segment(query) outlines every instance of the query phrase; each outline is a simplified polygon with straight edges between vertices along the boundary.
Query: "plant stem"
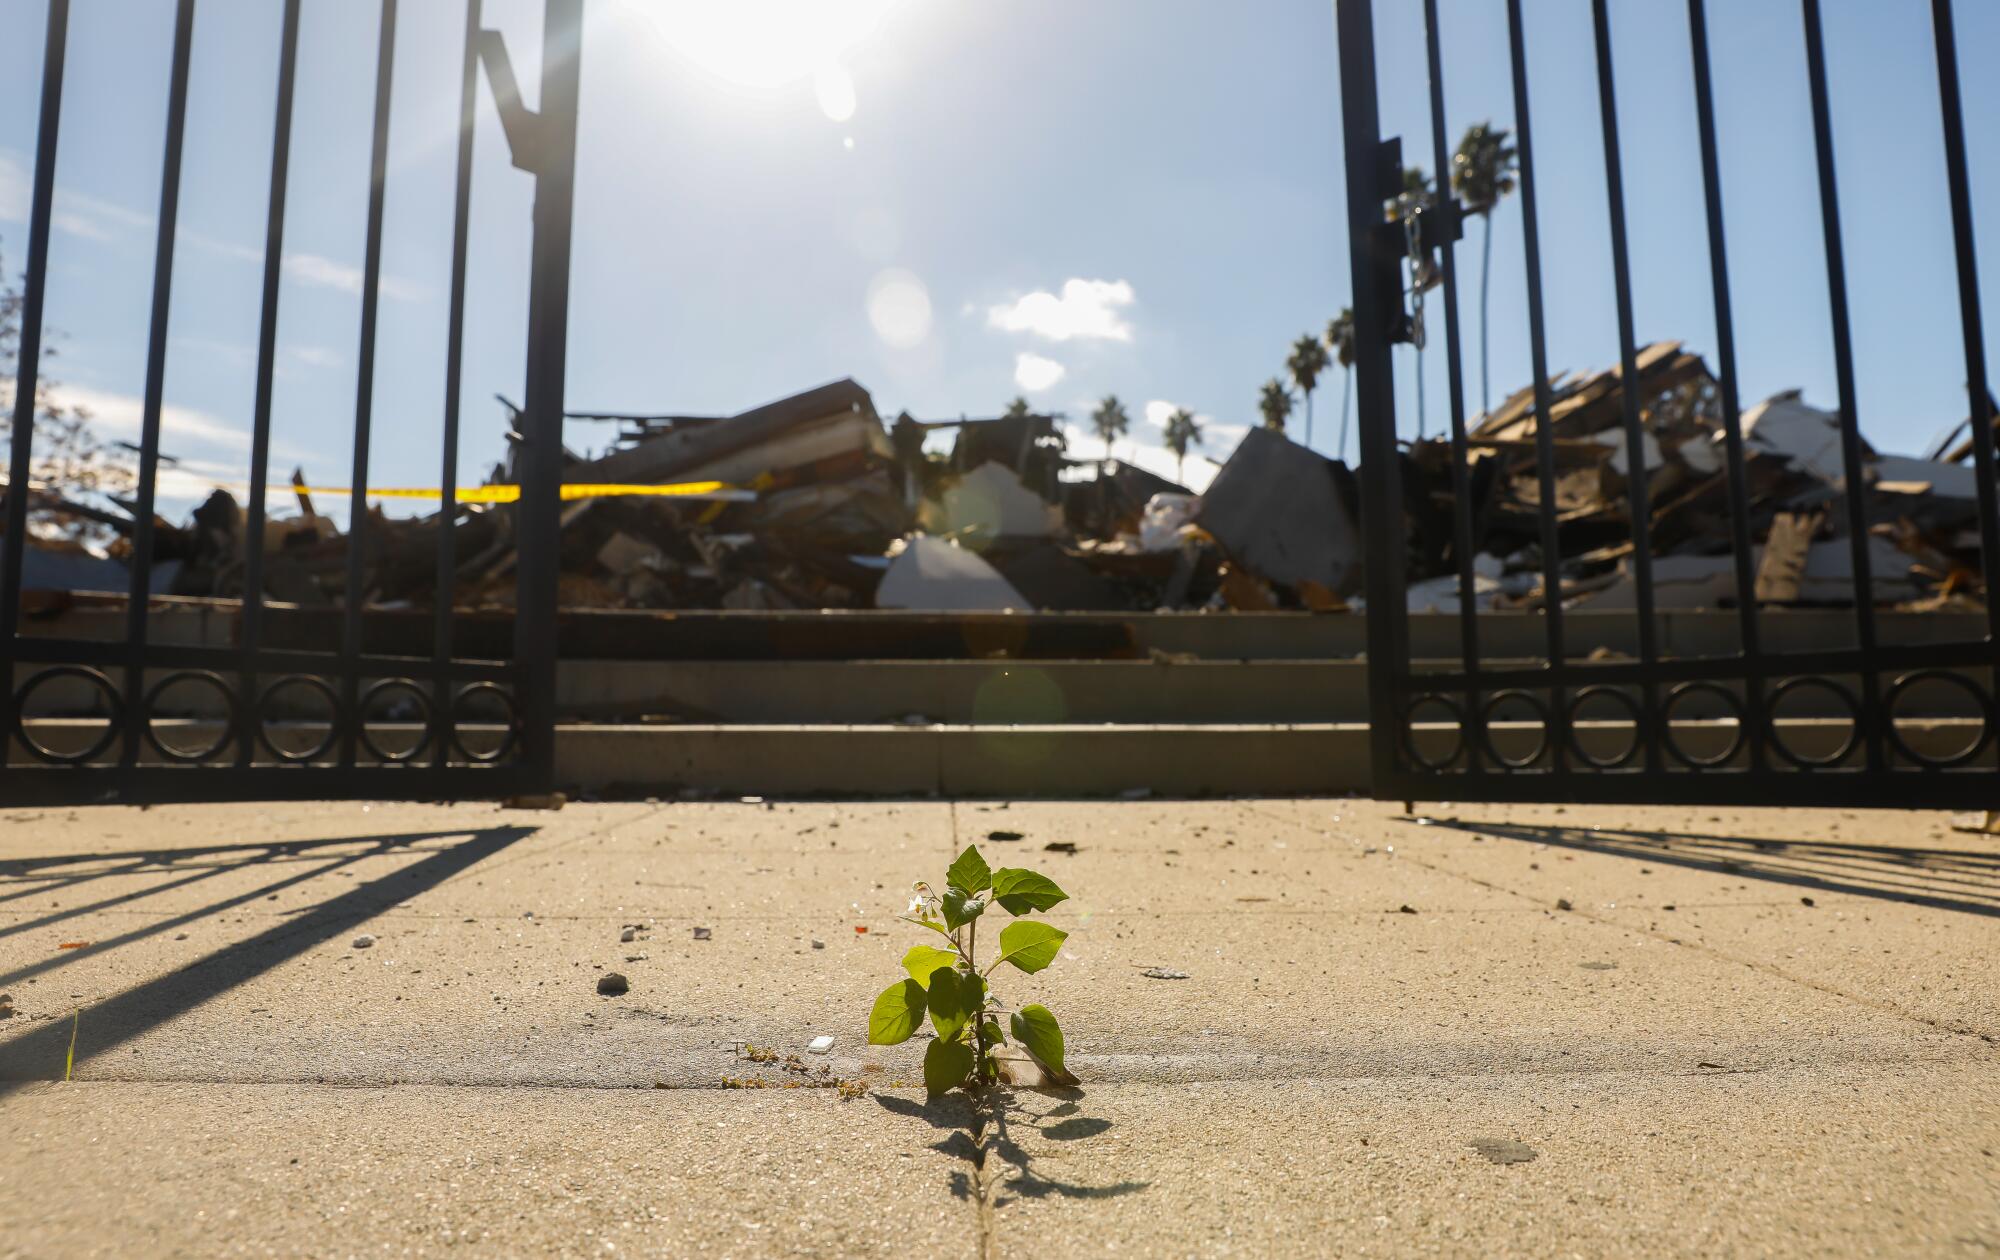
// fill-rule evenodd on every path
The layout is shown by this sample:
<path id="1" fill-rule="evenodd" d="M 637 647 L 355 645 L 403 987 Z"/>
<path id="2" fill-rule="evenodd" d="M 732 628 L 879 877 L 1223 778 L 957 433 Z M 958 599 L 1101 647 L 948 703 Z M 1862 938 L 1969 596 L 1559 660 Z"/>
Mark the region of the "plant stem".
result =
<path id="1" fill-rule="evenodd" d="M 983 1032 L 984 1004 L 983 999 L 973 1012 L 971 1019 L 975 1057 L 973 1074 L 976 1081 L 983 1081 L 985 1061 L 985 1044 Z M 967 961 L 976 984 L 981 978 L 976 962 L 976 943 L 977 919 L 970 926 L 971 935 Z"/>

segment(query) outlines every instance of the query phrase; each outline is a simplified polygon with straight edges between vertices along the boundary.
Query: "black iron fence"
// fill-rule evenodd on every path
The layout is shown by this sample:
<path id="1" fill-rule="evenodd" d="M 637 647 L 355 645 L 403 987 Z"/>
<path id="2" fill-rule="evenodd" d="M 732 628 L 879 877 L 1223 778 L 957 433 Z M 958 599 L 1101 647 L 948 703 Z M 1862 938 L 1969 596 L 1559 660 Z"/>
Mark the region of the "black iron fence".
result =
<path id="1" fill-rule="evenodd" d="M 2000 804 L 1993 687 L 2000 656 L 2000 582 L 1984 582 L 1985 635 L 1952 643 L 1885 644 L 1878 632 L 1827 69 L 1819 0 L 1801 0 L 1837 389 L 1842 518 L 1854 588 L 1852 646 L 1770 652 L 1761 643 L 1742 421 L 1704 0 L 1687 2 L 1711 282 L 1739 651 L 1669 658 L 1658 645 L 1647 476 L 1629 476 L 1630 561 L 1638 622 L 1637 660 L 1581 660 L 1567 637 L 1557 533 L 1558 497 L 1522 0 L 1505 0 L 1526 271 L 1545 652 L 1537 662 L 1491 662 L 1481 655 L 1454 244 L 1466 212 L 1446 189 L 1414 200 L 1404 195 L 1401 141 L 1381 137 L 1372 0 L 1338 0 L 1337 11 L 1363 464 L 1376 470 L 1398 464 L 1393 344 L 1419 334 L 1405 309 L 1404 260 L 1438 269 L 1449 392 L 1460 652 L 1457 662 L 1430 666 L 1409 654 L 1405 493 L 1398 476 L 1363 477 L 1375 794 L 1383 798 L 1993 807 Z M 1931 8 L 1977 486 L 1978 536 L 1989 579 L 2000 551 L 2000 518 L 1952 0 L 1933 0 Z M 1614 293 L 1624 382 L 1639 380 L 1608 1 L 1591 3 Z M 1450 171 L 1437 0 L 1424 0 L 1432 169 Z M 1645 420 L 1637 387 L 1623 389 L 1622 442 L 1631 470 L 1645 469 Z M 1946 721 L 1911 704 L 1919 692 L 1949 692 Z"/>
<path id="2" fill-rule="evenodd" d="M 523 417 L 516 460 L 517 609 L 512 660 L 466 658 L 453 651 L 454 512 L 439 515 L 433 649 L 428 658 L 372 651 L 362 575 L 370 528 L 367 498 L 397 0 L 380 0 L 360 317 L 345 598 L 336 642 L 271 646 L 263 559 L 280 286 L 299 50 L 300 0 L 283 0 L 257 351 L 241 599 L 218 642 L 160 642 L 153 632 L 154 511 L 196 0 L 177 0 L 171 59 L 124 635 L 95 638 L 24 623 L 23 581 L 65 68 L 70 39 L 88 37 L 65 0 L 48 0 L 0 571 L 0 645 L 9 682 L 0 692 L 0 801 L 43 801 L 472 796 L 545 791 L 552 773 L 559 467 L 582 0 L 546 0 L 539 109 L 524 108 L 499 35 L 482 29 L 481 0 L 467 0 L 452 246 L 441 471 L 443 503 L 455 504 L 474 125 L 483 62 L 516 164 L 536 180 Z"/>

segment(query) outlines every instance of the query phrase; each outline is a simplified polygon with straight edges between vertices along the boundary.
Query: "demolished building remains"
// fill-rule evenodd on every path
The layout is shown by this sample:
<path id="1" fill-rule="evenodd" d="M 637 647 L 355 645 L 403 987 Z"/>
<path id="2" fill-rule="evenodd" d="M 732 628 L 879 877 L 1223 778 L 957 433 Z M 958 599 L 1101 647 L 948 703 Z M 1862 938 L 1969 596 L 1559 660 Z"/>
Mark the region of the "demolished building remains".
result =
<path id="1" fill-rule="evenodd" d="M 1013 412 L 997 418 L 921 422 L 904 413 L 885 425 L 867 389 L 847 378 L 731 416 L 583 416 L 625 422 L 610 451 L 566 460 L 560 598 L 569 607 L 742 610 L 908 608 L 963 610 L 1348 609 L 1361 606 L 1364 549 L 1354 472 L 1270 429 L 1251 429 L 1201 496 L 1128 462 L 1071 458 L 1058 417 Z M 1645 346 L 1629 387 L 1620 368 L 1560 375 L 1546 384 L 1562 603 L 1605 610 L 1634 608 L 1629 485 L 1646 479 L 1657 608 L 1729 607 L 1736 599 L 1720 404 L 1707 364 L 1676 341 Z M 1855 599 L 1836 418 L 1789 392 L 1747 409 L 1741 421 L 1757 601 L 1772 605 L 1842 605 Z M 1913 609 L 1961 604 L 1981 587 L 1976 485 L 1964 424 L 1924 458 L 1864 451 L 1873 601 Z M 1476 604 L 1486 611 L 1544 608 L 1536 390 L 1526 386 L 1467 427 L 1465 478 Z M 1403 444 L 1411 610 L 1455 611 L 1460 597 L 1452 444 L 1438 438 Z M 154 574 L 161 593 L 230 597 L 242 593 L 244 512 L 232 494 L 218 489 L 182 526 L 156 521 Z M 347 541 L 296 474 L 293 514 L 269 521 L 262 544 L 268 598 L 310 607 L 345 600 Z M 505 608 L 513 599 L 514 515 L 504 493 L 470 494 L 452 507 L 457 604 Z M 421 606 L 433 599 L 440 514 L 399 518 L 369 505 L 363 540 L 368 603 Z M 115 571 L 129 549 L 130 519 L 101 514 L 123 536 L 101 557 L 31 547 L 30 588 L 122 589 Z M 1622 424 L 1627 387 L 1637 391 L 1643 466 L 1633 468 Z M 513 478 L 503 462 L 484 489 L 506 490 Z M 954 435 L 948 452 L 926 449 L 946 430 Z"/>

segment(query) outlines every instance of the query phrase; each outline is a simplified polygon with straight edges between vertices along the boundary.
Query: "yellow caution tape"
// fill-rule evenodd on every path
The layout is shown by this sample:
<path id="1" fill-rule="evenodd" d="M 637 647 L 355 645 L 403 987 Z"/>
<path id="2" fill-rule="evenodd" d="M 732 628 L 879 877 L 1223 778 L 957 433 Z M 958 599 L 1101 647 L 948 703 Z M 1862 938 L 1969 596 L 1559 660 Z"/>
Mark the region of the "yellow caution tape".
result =
<path id="1" fill-rule="evenodd" d="M 625 497 L 629 496 L 754 499 L 756 493 L 716 481 L 660 485 L 605 483 L 571 483 L 560 486 L 560 498 L 565 501 L 602 497 Z M 456 488 L 455 497 L 457 503 L 504 504 L 518 502 L 521 487 L 510 483 Z M 443 499 L 442 487 L 369 487 L 366 492 L 368 498 Z M 351 487 L 299 486 L 272 486 L 273 491 L 294 491 L 308 495 L 333 496 L 352 496 Z"/>

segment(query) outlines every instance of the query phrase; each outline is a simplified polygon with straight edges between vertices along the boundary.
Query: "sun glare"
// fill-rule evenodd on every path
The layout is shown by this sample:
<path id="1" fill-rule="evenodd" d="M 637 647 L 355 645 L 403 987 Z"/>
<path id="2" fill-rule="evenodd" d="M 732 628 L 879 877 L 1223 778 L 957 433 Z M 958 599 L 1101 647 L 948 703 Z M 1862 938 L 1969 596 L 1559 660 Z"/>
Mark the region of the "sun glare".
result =
<path id="1" fill-rule="evenodd" d="M 821 109 L 834 121 L 846 121 L 855 112 L 854 84 L 841 64 L 844 55 L 872 34 L 899 0 L 635 0 L 634 9 L 646 17 L 672 51 L 725 81 L 752 89 L 776 89 L 811 77 Z"/>

